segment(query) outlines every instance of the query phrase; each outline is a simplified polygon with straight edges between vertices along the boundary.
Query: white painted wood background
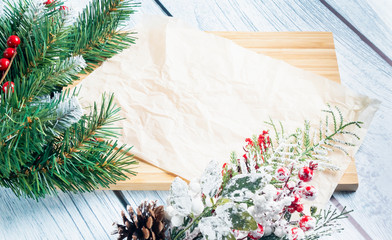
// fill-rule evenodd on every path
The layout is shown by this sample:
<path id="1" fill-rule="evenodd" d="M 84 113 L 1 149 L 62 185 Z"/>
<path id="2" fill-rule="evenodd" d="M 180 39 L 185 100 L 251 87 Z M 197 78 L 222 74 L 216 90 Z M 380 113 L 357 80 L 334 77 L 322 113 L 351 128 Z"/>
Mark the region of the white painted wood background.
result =
<path id="1" fill-rule="evenodd" d="M 171 15 L 203 30 L 216 31 L 330 31 L 334 33 L 336 49 L 342 82 L 357 92 L 382 100 L 381 107 L 374 119 L 362 146 L 356 156 L 360 185 L 356 193 L 335 193 L 330 204 L 334 207 L 346 206 L 354 211 L 344 223 L 345 232 L 328 239 L 366 239 L 385 240 L 392 239 L 392 188 L 390 184 L 392 180 L 392 60 L 392 19 L 390 15 L 392 11 L 392 1 L 384 0 L 200 0 L 161 0 L 161 3 Z M 33 200 L 16 198 L 9 189 L 0 189 L 0 239 L 115 239 L 110 235 L 112 222 L 120 219 L 119 211 L 123 208 L 124 200 L 134 206 L 144 199 L 157 199 L 163 204 L 168 192 L 146 191 L 99 191 L 82 194 L 61 193 L 57 196 L 48 197 L 37 202 Z M 142 6 L 130 22 L 130 26 L 134 25 L 142 14 L 151 14 L 166 15 L 155 0 L 141 0 Z M 76 10 L 82 9 L 88 0 L 69 0 L 67 5 Z"/>

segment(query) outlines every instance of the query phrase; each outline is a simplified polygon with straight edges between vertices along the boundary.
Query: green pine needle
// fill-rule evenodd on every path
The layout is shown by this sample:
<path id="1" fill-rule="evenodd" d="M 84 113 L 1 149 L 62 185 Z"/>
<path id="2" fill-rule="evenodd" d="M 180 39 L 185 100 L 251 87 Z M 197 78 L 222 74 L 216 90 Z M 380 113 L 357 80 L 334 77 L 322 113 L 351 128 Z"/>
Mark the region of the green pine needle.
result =
<path id="1" fill-rule="evenodd" d="M 112 124 L 122 119 L 118 115 L 119 109 L 113 103 L 113 96 L 103 100 L 101 105 L 94 105 L 91 113 L 83 116 L 76 98 L 78 92 L 61 91 L 61 89 L 73 83 L 83 71 L 92 71 L 93 67 L 124 49 L 134 42 L 133 35 L 120 31 L 137 5 L 130 0 L 93 0 L 74 23 L 70 23 L 69 12 L 58 9 L 63 4 L 60 0 L 48 6 L 32 0 L 18 0 L 16 1 L 6 1 L 4 13 L 0 18 L 0 44 L 5 46 L 9 35 L 17 35 L 21 40 L 14 61 L 4 81 L 15 82 L 15 90 L 0 95 L 0 186 L 10 188 L 16 195 L 29 197 L 37 199 L 60 190 L 65 191 L 91 191 L 100 187 L 106 187 L 135 173 L 130 167 L 136 163 L 128 152 L 132 149 L 119 144 L 113 139 L 119 137 L 118 130 Z M 55 97 L 49 97 L 55 91 Z"/>

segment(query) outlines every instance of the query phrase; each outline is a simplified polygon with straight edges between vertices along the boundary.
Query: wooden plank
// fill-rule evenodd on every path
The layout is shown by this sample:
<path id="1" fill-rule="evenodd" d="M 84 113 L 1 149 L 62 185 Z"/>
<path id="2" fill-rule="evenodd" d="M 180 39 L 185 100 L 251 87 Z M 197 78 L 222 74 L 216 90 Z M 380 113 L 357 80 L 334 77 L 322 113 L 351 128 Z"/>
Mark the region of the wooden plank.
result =
<path id="1" fill-rule="evenodd" d="M 334 50 L 333 37 L 332 33 L 320 32 L 285 32 L 281 33 L 267 32 L 260 33 L 240 32 L 210 32 L 212 33 L 232 40 L 238 44 L 254 51 L 268 55 L 285 61 L 295 66 L 311 71 L 329 78 L 335 81 L 340 82 L 339 72 L 336 57 Z M 109 189 L 116 190 L 168 190 L 175 176 L 157 168 L 139 159 L 140 163 L 139 167 L 135 169 L 138 173 L 136 177 L 131 177 L 131 179 L 119 182 L 115 185 L 111 185 Z M 351 163 L 347 171 L 348 173 L 343 176 L 339 184 L 338 191 L 355 191 L 358 187 L 358 179 L 356 175 L 355 163 Z"/>
<path id="2" fill-rule="evenodd" d="M 303 32 L 299 33 L 289 32 L 257 32 L 253 33 L 245 32 L 211 32 L 229 39 L 240 45 L 253 51 L 267 55 L 271 57 L 283 60 L 288 63 L 295 66 L 306 70 L 311 71 L 335 81 L 340 82 L 340 78 L 332 34 L 328 32 Z"/>
<path id="3" fill-rule="evenodd" d="M 0 239 L 86 239 L 111 239 L 110 233 L 113 229 L 112 222 L 121 220 L 120 212 L 123 208 L 120 202 L 112 191 L 97 191 L 90 193 L 77 194 L 61 193 L 57 196 L 49 196 L 38 201 L 30 199 L 18 198 L 8 189 L 0 188 L 0 213 L 1 211 L 0 220 L 1 224 L 0 231 Z"/>
<path id="4" fill-rule="evenodd" d="M 124 194 L 124 196 L 132 207 L 137 207 L 141 202 L 146 201 L 153 201 L 157 200 L 157 204 L 160 205 L 166 205 L 166 199 L 168 195 L 168 191 L 122 191 Z"/>
<path id="5" fill-rule="evenodd" d="M 239 1 L 233 0 L 218 1 L 198 0 L 183 1 L 179 0 L 161 0 L 172 15 L 200 29 L 209 31 L 333 31 L 342 84 L 348 86 L 357 92 L 376 98 L 382 101 L 380 108 L 373 120 L 367 135 L 360 149 L 355 157 L 359 176 L 360 186 L 355 194 L 335 194 L 336 198 L 344 205 L 350 206 L 354 211 L 352 215 L 365 230 L 375 239 L 389 239 L 392 234 L 392 222 L 390 218 L 392 214 L 392 209 L 385 206 L 392 206 L 392 190 L 388 184 L 391 180 L 392 165 L 388 162 L 392 155 L 391 143 L 392 129 L 389 125 L 392 121 L 392 83 L 391 79 L 392 69 L 388 64 L 332 13 L 318 0 L 301 1 L 291 0 L 243 0 Z M 366 21 L 368 15 L 364 13 L 356 16 Z M 388 5 L 380 3 L 382 7 Z M 354 239 L 347 235 L 347 239 Z M 390 10 L 384 9 L 389 14 Z M 380 221 L 384 222 L 381 226 Z"/>
<path id="6" fill-rule="evenodd" d="M 392 1 L 374 0 L 347 0 L 343 1 L 335 0 L 326 0 L 325 2 L 333 8 L 343 17 L 347 20 L 361 33 L 371 42 L 391 59 L 392 59 L 392 45 L 388 43 L 392 42 L 392 20 L 390 16 L 390 13 L 392 9 Z"/>
<path id="7" fill-rule="evenodd" d="M 0 188 L 0 208 L 1 216 L 0 239 L 62 239 L 66 238 L 79 239 L 92 239 L 93 235 L 82 225 L 75 221 L 59 198 L 54 196 L 43 199 L 39 202 L 32 199 L 18 198 L 8 189 Z M 61 196 L 65 194 L 60 194 Z"/>

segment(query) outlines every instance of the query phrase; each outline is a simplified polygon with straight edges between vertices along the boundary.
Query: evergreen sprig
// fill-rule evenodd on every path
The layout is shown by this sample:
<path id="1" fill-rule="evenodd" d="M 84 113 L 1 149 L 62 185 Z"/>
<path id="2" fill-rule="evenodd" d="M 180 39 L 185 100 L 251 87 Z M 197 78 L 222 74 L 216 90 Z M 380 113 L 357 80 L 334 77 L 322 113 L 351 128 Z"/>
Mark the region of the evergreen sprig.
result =
<path id="1" fill-rule="evenodd" d="M 340 212 L 336 209 L 332 209 L 331 205 L 328 209 L 322 209 L 317 214 L 317 209 L 312 209 L 312 217 L 316 218 L 316 223 L 314 229 L 311 234 L 307 235 L 307 240 L 315 240 L 326 236 L 330 236 L 335 233 L 341 233 L 344 229 L 340 224 L 339 220 L 347 218 L 349 214 L 353 210 L 347 211 L 345 206 Z"/>
<path id="2" fill-rule="evenodd" d="M 96 64 L 102 62 L 105 58 L 109 58 L 121 51 L 125 48 L 134 43 L 134 39 L 130 33 L 121 31 L 130 15 L 134 13 L 134 7 L 139 5 L 129 0 L 98 0 L 90 2 L 90 3 L 79 16 L 71 31 L 70 41 L 75 41 L 73 55 L 82 55 L 89 64 L 85 70 L 88 72 L 92 71 Z"/>
<path id="3" fill-rule="evenodd" d="M 272 143 L 273 155 L 269 155 L 269 152 L 266 152 L 264 157 L 270 161 L 281 162 L 295 162 L 314 161 L 318 162 L 320 167 L 325 167 L 333 169 L 337 168 L 329 164 L 328 153 L 336 149 L 341 151 L 348 155 L 348 153 L 345 148 L 355 146 L 355 143 L 349 141 L 344 139 L 359 139 L 358 135 L 351 131 L 355 128 L 361 128 L 362 122 L 358 121 L 344 122 L 342 113 L 338 107 L 333 108 L 328 105 L 326 110 L 322 111 L 326 113 L 324 121 L 320 121 L 320 127 L 315 131 L 311 131 L 310 123 L 305 120 L 303 128 L 299 128 L 293 133 L 289 135 L 285 134 L 282 124 L 280 122 L 280 130 L 272 120 L 265 123 L 271 126 L 275 133 L 276 143 Z"/>
<path id="4" fill-rule="evenodd" d="M 65 87 L 73 83 L 83 69 L 91 71 L 94 66 L 133 43 L 133 38 L 129 33 L 119 32 L 136 5 L 130 0 L 95 0 L 82 12 L 77 20 L 72 22 L 69 11 L 58 9 L 63 4 L 60 0 L 45 6 L 44 1 L 34 0 L 18 0 L 16 1 L 6 1 L 4 11 L 0 18 L 0 46 L 6 46 L 7 36 L 16 35 L 22 40 L 12 65 L 5 76 L 5 82 L 10 81 L 15 82 L 15 90 L 0 95 L 0 185 L 12 189 L 16 195 L 37 198 L 53 193 L 58 189 L 65 191 L 90 191 L 101 186 L 106 188 L 109 184 L 127 178 L 127 174 L 135 174 L 128 166 L 136 163 L 129 153 L 130 147 L 118 146 L 117 142 L 109 139 L 118 137 L 118 130 L 111 125 L 120 119 L 117 114 L 119 110 L 113 103 L 113 96 L 103 99 L 101 105 L 94 104 L 91 114 L 84 115 L 77 98 L 77 92 L 60 91 Z"/>
<path id="5" fill-rule="evenodd" d="M 41 136 L 44 140 L 48 131 L 57 136 L 45 140 L 45 146 L 33 147 L 34 142 L 21 145 L 21 138 L 30 137 L 34 138 L 38 131 L 32 130 L 17 134 L 15 139 L 8 140 L 4 139 L 5 144 L 1 152 L 9 161 L 9 166 L 15 168 L 8 172 L 7 177 L 1 178 L 0 184 L 10 188 L 19 196 L 24 195 L 34 198 L 44 196 L 49 193 L 54 193 L 57 188 L 64 191 L 91 191 L 101 186 L 106 187 L 111 183 L 126 179 L 125 173 L 134 174 L 127 166 L 135 163 L 131 155 L 126 153 L 131 149 L 124 146 L 118 146 L 116 141 L 101 139 L 109 137 L 119 137 L 112 124 L 120 119 L 118 115 L 119 108 L 114 107 L 112 95 L 107 102 L 104 97 L 99 109 L 96 104 L 89 116 L 83 116 L 78 122 L 73 124 L 63 132 L 56 132 L 54 126 L 58 121 L 57 117 L 47 122 L 45 126 L 34 127 L 34 129 L 43 129 Z M 22 163 L 10 161 L 18 159 L 14 156 L 22 156 L 29 157 L 30 161 Z M 40 124 L 39 119 L 29 117 L 26 124 Z M 32 156 L 24 151 L 27 147 L 31 151 L 36 150 Z M 12 146 L 17 147 L 17 151 L 12 151 Z M 63 102 L 67 98 L 63 98 L 59 101 Z M 48 105 L 53 105 L 52 101 Z"/>

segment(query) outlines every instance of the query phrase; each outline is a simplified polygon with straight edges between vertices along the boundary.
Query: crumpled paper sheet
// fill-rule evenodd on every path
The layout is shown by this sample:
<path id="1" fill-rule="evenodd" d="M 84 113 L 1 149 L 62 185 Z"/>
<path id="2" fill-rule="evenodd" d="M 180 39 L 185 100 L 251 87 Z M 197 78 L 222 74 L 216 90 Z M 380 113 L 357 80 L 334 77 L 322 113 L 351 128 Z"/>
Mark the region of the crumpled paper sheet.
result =
<path id="1" fill-rule="evenodd" d="M 310 120 L 317 129 L 322 115 L 321 110 L 326 108 L 327 103 L 338 106 L 347 121 L 359 120 L 364 122 L 363 128 L 358 132 L 362 140 L 379 103 L 367 97 L 358 95 L 341 85 L 313 73 L 302 70 L 279 60 L 253 52 L 237 45 L 231 41 L 187 26 L 177 19 L 161 17 L 148 17 L 136 28 L 138 40 L 136 44 L 105 62 L 97 69 L 82 81 L 80 95 L 82 105 L 88 107 L 104 92 L 115 92 L 115 102 L 122 108 L 120 115 L 127 119 L 116 124 L 123 128 L 119 142 L 134 146 L 133 153 L 138 157 L 158 167 L 187 179 L 199 177 L 210 160 L 228 161 L 230 152 L 237 151 L 241 156 L 245 138 L 262 132 L 268 126 L 263 123 L 271 118 L 277 122 L 281 121 L 287 130 L 302 127 L 305 119 Z M 331 156 L 334 163 L 342 169 L 337 172 L 317 172 L 318 176 L 312 182 L 319 190 L 318 201 L 321 205 L 328 201 L 351 159 L 338 151 Z M 353 157 L 358 148 L 349 149 Z"/>

